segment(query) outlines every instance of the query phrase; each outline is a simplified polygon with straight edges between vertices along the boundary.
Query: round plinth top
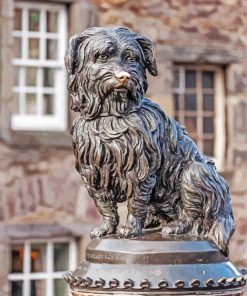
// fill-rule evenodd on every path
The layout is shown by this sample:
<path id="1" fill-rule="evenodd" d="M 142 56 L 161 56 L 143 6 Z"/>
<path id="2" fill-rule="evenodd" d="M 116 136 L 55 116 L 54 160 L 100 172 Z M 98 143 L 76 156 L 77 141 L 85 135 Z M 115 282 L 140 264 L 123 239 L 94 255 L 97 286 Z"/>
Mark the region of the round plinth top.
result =
<path id="1" fill-rule="evenodd" d="M 87 248 L 86 253 L 86 262 L 82 263 L 78 269 L 71 273 L 65 275 L 66 281 L 70 284 L 71 290 L 76 292 L 97 290 L 98 292 L 111 291 L 112 293 L 142 291 L 146 293 L 154 291 L 159 291 L 159 296 L 164 293 L 184 295 L 189 292 L 196 292 L 218 291 L 217 294 L 221 291 L 239 290 L 246 284 L 246 277 L 223 255 L 212 241 L 208 241 L 204 239 L 181 236 L 176 236 L 162 237 L 160 233 L 150 233 L 140 238 L 130 239 L 119 239 L 113 235 L 105 238 L 92 241 Z"/>
<path id="2" fill-rule="evenodd" d="M 86 251 L 86 261 L 93 263 L 122 264 L 184 264 L 193 263 L 195 264 L 224 262 L 228 260 L 222 254 L 214 243 L 210 241 L 193 238 L 191 239 L 187 236 L 183 236 L 178 241 L 178 237 L 172 236 L 164 238 L 158 233 L 153 233 L 137 239 L 117 239 L 114 235 L 104 239 L 92 241 Z"/>

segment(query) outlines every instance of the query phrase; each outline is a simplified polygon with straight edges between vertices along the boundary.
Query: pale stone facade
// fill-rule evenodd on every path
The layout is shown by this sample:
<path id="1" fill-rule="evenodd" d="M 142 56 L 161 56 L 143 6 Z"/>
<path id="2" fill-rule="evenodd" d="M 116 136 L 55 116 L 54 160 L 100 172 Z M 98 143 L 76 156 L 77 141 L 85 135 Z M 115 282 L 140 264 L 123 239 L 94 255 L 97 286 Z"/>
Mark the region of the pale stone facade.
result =
<path id="1" fill-rule="evenodd" d="M 225 90 L 224 107 L 225 142 L 224 146 L 223 165 L 220 169 L 221 173 L 229 181 L 237 229 L 231 244 L 231 259 L 241 266 L 247 266 L 247 119 L 247 4 L 245 0 L 105 0 L 50 1 L 45 0 L 45 3 L 63 2 L 67 4 L 69 36 L 93 25 L 111 26 L 122 25 L 147 36 L 155 42 L 159 77 L 149 77 L 149 85 L 148 96 L 159 102 L 169 115 L 174 116 L 173 97 L 173 69 L 176 64 L 216 65 L 223 69 Z M 13 82 L 13 40 L 12 36 L 15 0 L 0 1 L 0 138 L 0 218 L 1 224 L 0 235 L 1 262 L 6 262 L 0 266 L 0 295 L 9 295 L 8 279 L 9 245 L 14 237 L 26 238 L 30 225 L 44 225 L 40 229 L 43 237 L 61 233 L 75 237 L 84 237 L 87 241 L 90 227 L 98 221 L 99 217 L 92 202 L 88 197 L 79 176 L 74 169 L 74 158 L 72 152 L 69 132 L 21 132 L 10 130 L 10 116 L 18 108 L 12 92 Z M 69 127 L 74 115 L 68 111 Z M 49 227 L 60 226 L 49 231 Z M 35 232 L 29 235 L 35 238 Z"/>

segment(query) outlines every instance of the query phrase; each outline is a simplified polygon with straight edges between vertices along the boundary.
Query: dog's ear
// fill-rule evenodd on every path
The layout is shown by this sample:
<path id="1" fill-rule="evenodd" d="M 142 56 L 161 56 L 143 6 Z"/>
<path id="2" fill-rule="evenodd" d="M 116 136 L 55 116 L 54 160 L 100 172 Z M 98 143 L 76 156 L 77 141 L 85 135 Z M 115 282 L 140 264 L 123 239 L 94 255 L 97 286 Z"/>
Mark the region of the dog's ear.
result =
<path id="1" fill-rule="evenodd" d="M 77 72 L 79 64 L 79 56 L 80 48 L 84 41 L 88 38 L 88 34 L 80 33 L 82 34 L 77 34 L 71 37 L 69 41 L 69 46 L 65 56 L 65 64 L 68 74 L 68 90 L 71 95 L 76 95 L 78 87 L 77 82 Z"/>
<path id="2" fill-rule="evenodd" d="M 143 51 L 145 59 L 145 65 L 151 75 L 156 76 L 158 75 L 158 73 L 155 55 L 155 49 L 153 44 L 152 41 L 147 38 L 143 36 L 138 35 L 136 39 Z"/>

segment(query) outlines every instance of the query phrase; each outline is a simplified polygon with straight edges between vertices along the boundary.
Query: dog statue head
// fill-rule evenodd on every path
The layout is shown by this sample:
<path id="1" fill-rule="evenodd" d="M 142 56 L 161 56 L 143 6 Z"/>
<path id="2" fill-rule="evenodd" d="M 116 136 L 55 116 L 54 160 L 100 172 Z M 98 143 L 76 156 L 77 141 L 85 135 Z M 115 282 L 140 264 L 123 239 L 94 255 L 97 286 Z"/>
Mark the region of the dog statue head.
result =
<path id="1" fill-rule="evenodd" d="M 72 97 L 72 109 L 81 113 L 85 119 L 93 119 L 99 116 L 107 116 L 112 115 L 119 116 L 137 109 L 147 88 L 146 68 L 153 77 L 158 74 L 155 58 L 154 47 L 151 41 L 147 38 L 132 32 L 125 28 L 120 27 L 107 29 L 98 27 L 94 27 L 71 37 L 68 50 L 65 57 L 65 62 L 68 73 L 68 88 L 69 92 Z"/>

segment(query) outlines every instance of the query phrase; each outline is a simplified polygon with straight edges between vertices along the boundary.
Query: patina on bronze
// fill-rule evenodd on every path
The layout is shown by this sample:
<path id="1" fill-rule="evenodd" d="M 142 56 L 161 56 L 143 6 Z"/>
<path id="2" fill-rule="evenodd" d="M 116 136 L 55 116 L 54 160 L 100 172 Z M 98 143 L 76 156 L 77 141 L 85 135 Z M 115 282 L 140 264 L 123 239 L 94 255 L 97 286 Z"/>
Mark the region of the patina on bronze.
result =
<path id="1" fill-rule="evenodd" d="M 204 254 L 193 254 L 193 247 L 197 248 L 203 239 L 206 245 L 208 240 L 212 240 L 222 253 L 212 257 L 221 265 L 228 253 L 228 245 L 235 228 L 227 183 L 217 172 L 213 161 L 201 153 L 184 128 L 171 118 L 156 104 L 144 97 L 147 87 L 146 69 L 153 76 L 158 75 L 153 44 L 149 39 L 121 27 L 107 29 L 98 27 L 89 29 L 71 38 L 65 60 L 68 76 L 68 89 L 72 99 L 72 109 L 80 114 L 75 120 L 71 131 L 76 161 L 76 168 L 103 218 L 103 223 L 91 232 L 92 239 L 102 239 L 92 243 L 87 250 L 88 268 L 84 263 L 81 270 L 66 278 L 74 291 L 74 286 L 88 288 L 116 287 L 114 289 L 136 288 L 140 289 L 163 288 L 188 290 L 197 286 L 198 289 L 213 288 L 217 281 L 217 288 L 222 286 L 232 289 L 233 285 L 223 282 L 219 285 L 220 276 L 235 281 L 240 276 L 237 286 L 243 285 L 244 280 L 235 268 L 229 273 L 221 267 L 206 284 L 204 279 L 192 272 L 190 277 L 186 270 L 178 272 L 180 278 L 176 278 L 176 261 L 187 260 L 186 265 L 199 263 L 211 254 L 212 250 Z M 160 263 L 159 269 L 162 275 L 154 280 L 147 277 L 127 278 L 126 268 L 138 273 L 138 268 L 134 268 L 135 264 L 141 267 L 140 273 L 145 270 L 152 270 L 152 265 Z M 156 224 L 159 220 L 163 240 L 160 235 L 152 241 L 153 248 L 149 256 L 145 246 L 149 240 L 144 234 L 144 229 Z M 119 220 L 117 204 L 128 200 L 128 212 L 126 224 L 118 229 Z M 189 244 L 192 257 L 183 252 L 178 254 L 166 252 L 171 244 L 171 234 L 175 239 L 175 246 Z M 112 253 L 114 260 L 107 261 L 111 251 L 111 244 L 117 244 L 126 249 L 129 243 L 130 254 L 123 251 Z M 130 249 L 136 245 L 144 245 L 145 253 L 142 259 L 139 255 L 140 250 Z M 157 258 L 153 252 L 161 244 L 165 250 Z M 162 279 L 167 273 L 172 274 L 168 281 L 168 286 L 159 283 L 168 279 Z M 112 276 L 113 265 L 116 275 L 119 271 L 122 276 L 118 279 Z M 99 252 L 97 245 L 100 241 L 106 247 Z M 112 241 L 103 238 L 113 234 Z M 180 240 L 186 234 L 189 240 Z M 99 278 L 95 279 L 95 273 Z"/>
<path id="2" fill-rule="evenodd" d="M 119 220 L 117 209 L 117 203 L 128 200 L 128 215 L 126 224 L 120 228 L 118 235 L 123 238 L 137 237 L 141 235 L 148 213 L 166 222 L 162 230 L 162 234 L 185 234 L 202 235 L 213 240 L 223 252 L 227 253 L 228 242 L 234 230 L 234 225 L 228 186 L 222 177 L 217 174 L 213 161 L 200 152 L 183 127 L 167 116 L 159 106 L 144 97 L 147 87 L 146 70 L 153 75 L 157 75 L 154 47 L 150 40 L 124 28 L 105 29 L 101 28 L 91 28 L 71 38 L 66 58 L 66 66 L 68 73 L 68 90 L 73 98 L 72 109 L 81 113 L 74 122 L 71 132 L 73 139 L 76 167 L 103 218 L 103 223 L 91 232 L 92 239 L 116 233 Z"/>

